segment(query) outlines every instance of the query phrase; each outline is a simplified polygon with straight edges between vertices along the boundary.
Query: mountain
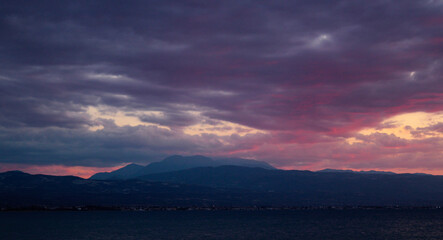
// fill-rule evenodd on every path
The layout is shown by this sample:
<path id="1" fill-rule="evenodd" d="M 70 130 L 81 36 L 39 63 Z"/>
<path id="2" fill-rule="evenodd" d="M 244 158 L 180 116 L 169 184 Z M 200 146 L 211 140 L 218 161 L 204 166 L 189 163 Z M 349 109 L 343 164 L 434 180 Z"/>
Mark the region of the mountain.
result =
<path id="1" fill-rule="evenodd" d="M 9 207 L 44 206 L 83 206 L 87 205 L 104 206 L 240 206 L 270 206 L 274 207 L 289 206 L 400 206 L 441 206 L 443 202 L 443 176 L 404 174 L 363 174 L 351 172 L 322 172 L 273 170 L 236 166 L 219 166 L 217 167 L 201 167 L 171 172 L 158 173 L 141 176 L 137 179 L 123 180 L 96 180 L 67 176 L 32 175 L 16 171 L 12 172 L 0 173 L 0 208 Z"/>
<path id="2" fill-rule="evenodd" d="M 268 193 L 274 193 L 293 203 L 337 205 L 410 205 L 443 204 L 443 176 L 404 174 L 362 174 L 358 172 L 324 172 L 272 170 L 272 171 L 259 168 L 251 168 L 235 166 L 221 166 L 219 167 L 210 167 L 196 168 L 172 172 L 146 175 L 138 178 L 145 180 L 194 185 L 218 188 L 240 189 L 257 192 Z"/>
<path id="3" fill-rule="evenodd" d="M 116 206 L 204 206 L 220 205 L 227 206 L 234 204 L 241 205 L 248 205 L 248 202 L 242 202 L 250 197 L 244 197 L 247 192 L 241 193 L 231 190 L 218 189 L 206 187 L 135 180 L 114 180 L 110 181 L 102 180 L 91 180 L 70 176 L 33 175 L 17 171 L 0 173 L 0 208 L 9 208 L 37 206 L 56 207 L 91 206 L 111 207 Z"/>
<path id="4" fill-rule="evenodd" d="M 140 165 L 134 164 L 130 164 L 126 166 L 112 172 L 103 172 L 95 174 L 90 178 L 92 179 L 100 180 L 111 179 L 127 179 L 137 175 L 144 167 Z"/>
<path id="5" fill-rule="evenodd" d="M 376 170 L 362 171 L 345 170 L 335 169 L 323 169 L 316 172 L 320 172 L 339 173 L 349 173 L 368 174 L 380 174 L 395 175 L 396 173 L 388 171 L 374 171 Z M 407 174 L 420 175 L 430 175 L 432 174 L 420 173 L 409 173 Z"/>
<path id="6" fill-rule="evenodd" d="M 265 162 L 253 160 L 237 158 L 218 158 L 214 159 L 207 157 L 198 155 L 194 156 L 185 156 L 175 155 L 166 158 L 159 162 L 154 162 L 144 167 L 136 164 L 131 164 L 122 168 L 112 172 L 100 173 L 93 175 L 90 179 L 100 180 L 123 179 L 131 179 L 150 174 L 175 171 L 189 169 L 199 167 L 213 167 L 227 165 L 250 167 L 258 167 L 266 169 L 276 169 Z"/>
<path id="7" fill-rule="evenodd" d="M 346 170 L 328 169 L 323 169 L 316 172 L 322 172 L 339 173 L 353 173 L 370 174 L 395 174 L 394 172 L 384 171 L 377 171 L 373 170 L 367 171 L 360 171 Z"/>
<path id="8" fill-rule="evenodd" d="M 216 166 L 230 165 L 235 166 L 239 166 L 257 168 L 261 168 L 271 170 L 275 170 L 276 168 L 266 162 L 248 159 L 236 158 L 214 158 L 214 159 L 217 164 Z"/>

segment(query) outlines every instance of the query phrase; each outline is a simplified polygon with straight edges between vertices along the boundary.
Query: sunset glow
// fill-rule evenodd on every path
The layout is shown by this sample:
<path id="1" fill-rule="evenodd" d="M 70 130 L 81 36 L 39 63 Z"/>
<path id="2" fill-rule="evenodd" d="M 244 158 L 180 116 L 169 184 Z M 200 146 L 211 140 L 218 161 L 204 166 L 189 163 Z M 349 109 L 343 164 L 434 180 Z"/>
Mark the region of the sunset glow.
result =
<path id="1" fill-rule="evenodd" d="M 108 2 L 105 7 L 96 3 L 79 7 L 76 2 L 59 1 L 49 4 L 31 0 L 26 4 L 10 2 L 0 9 L 0 171 L 22 170 L 27 172 L 88 177 L 95 172 L 112 170 L 130 163 L 145 165 L 175 154 L 217 157 L 248 158 L 263 161 L 282 169 L 318 170 L 326 168 L 443 174 L 443 5 L 438 1 L 368 1 L 363 4 L 353 1 L 269 1 L 249 3 L 240 1 L 202 2 L 185 1 L 135 2 Z"/>

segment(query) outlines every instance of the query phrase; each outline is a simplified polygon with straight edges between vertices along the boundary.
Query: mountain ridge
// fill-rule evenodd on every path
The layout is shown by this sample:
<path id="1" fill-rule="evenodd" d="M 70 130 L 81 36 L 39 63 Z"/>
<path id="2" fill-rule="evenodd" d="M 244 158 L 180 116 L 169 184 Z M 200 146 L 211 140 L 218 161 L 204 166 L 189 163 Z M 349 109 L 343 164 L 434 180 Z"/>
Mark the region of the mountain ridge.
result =
<path id="1" fill-rule="evenodd" d="M 172 155 L 158 162 L 153 162 L 145 166 L 143 166 L 136 164 L 130 164 L 115 171 L 102 173 L 97 173 L 90 177 L 90 179 L 100 180 L 115 179 L 131 179 L 150 174 L 175 171 L 200 167 L 230 165 L 253 167 L 260 167 L 266 169 L 277 169 L 265 162 L 248 159 L 234 158 L 211 158 L 200 155 L 186 156 L 176 155 Z"/>
<path id="2" fill-rule="evenodd" d="M 443 176 L 404 174 L 362 174 L 350 172 L 318 172 L 294 170 L 273 170 L 236 166 L 220 166 L 216 167 L 202 167 L 183 170 L 145 175 L 138 179 L 122 180 L 102 180 L 84 179 L 73 176 L 67 176 L 33 175 L 17 171 L 12 172 L 0 173 L 0 207 L 41 205 L 48 206 L 74 206 L 78 205 L 115 206 L 226 206 L 409 206 L 441 206 L 443 202 Z"/>

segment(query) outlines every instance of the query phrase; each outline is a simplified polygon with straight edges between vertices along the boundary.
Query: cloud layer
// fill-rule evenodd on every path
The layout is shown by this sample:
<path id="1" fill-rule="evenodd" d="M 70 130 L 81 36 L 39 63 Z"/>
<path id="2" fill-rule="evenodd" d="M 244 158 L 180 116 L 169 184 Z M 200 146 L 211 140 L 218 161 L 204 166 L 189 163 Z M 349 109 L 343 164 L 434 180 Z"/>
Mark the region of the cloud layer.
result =
<path id="1" fill-rule="evenodd" d="M 291 1 L 228 1 L 219 2 L 205 1 L 55 1 L 5 1 L 0 10 L 0 164 L 16 164 L 109 167 L 128 162 L 148 163 L 170 154 L 226 155 L 256 158 L 281 167 L 312 169 L 327 167 L 337 168 L 420 169 L 443 172 L 441 122 L 443 107 L 443 2 L 438 0 L 428 1 Z M 386 120 L 405 113 L 432 116 L 435 122 L 412 126 Z M 406 138 L 397 132 L 396 126 L 410 133 L 415 138 Z M 364 134 L 360 132 L 364 129 L 376 129 Z M 381 132 L 377 130 L 390 128 L 392 132 Z"/>

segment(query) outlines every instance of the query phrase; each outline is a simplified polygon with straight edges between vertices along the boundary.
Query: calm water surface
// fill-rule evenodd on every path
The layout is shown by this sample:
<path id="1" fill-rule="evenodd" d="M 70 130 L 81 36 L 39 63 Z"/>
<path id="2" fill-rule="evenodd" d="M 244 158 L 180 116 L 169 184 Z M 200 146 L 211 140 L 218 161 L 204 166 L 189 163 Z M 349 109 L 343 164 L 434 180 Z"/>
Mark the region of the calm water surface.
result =
<path id="1" fill-rule="evenodd" d="M 102 211 L 76 212 L 0 212 L 0 239 L 4 240 L 15 239 L 119 239 L 284 239 L 420 239 L 443 239 L 443 210 L 389 210 L 294 210 L 260 211 L 165 211 L 139 212 Z"/>

